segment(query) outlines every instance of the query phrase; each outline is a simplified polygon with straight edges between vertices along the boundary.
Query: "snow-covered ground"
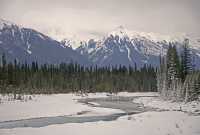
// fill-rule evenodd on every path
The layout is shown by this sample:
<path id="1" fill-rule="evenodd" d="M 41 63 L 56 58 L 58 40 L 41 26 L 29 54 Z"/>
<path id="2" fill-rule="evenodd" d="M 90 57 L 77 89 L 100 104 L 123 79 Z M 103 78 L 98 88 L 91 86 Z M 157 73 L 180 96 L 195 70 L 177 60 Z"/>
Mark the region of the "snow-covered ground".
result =
<path id="1" fill-rule="evenodd" d="M 143 104 L 145 106 L 147 106 L 160 109 L 162 110 L 175 111 L 181 111 L 189 113 L 198 114 L 200 115 L 200 102 L 196 101 L 186 103 L 184 102 L 176 102 L 168 101 L 164 100 L 159 97 L 140 97 L 135 99 L 134 98 L 133 102 Z"/>
<path id="2" fill-rule="evenodd" d="M 4 129 L 0 130 L 0 134 L 5 135 L 42 135 L 46 134 L 51 135 L 100 135 L 104 134 L 105 135 L 134 135 L 132 134 L 141 135 L 199 135 L 200 133 L 200 127 L 199 129 L 200 121 L 200 117 L 192 116 L 179 112 L 148 112 L 144 113 L 130 116 L 126 116 L 122 117 L 115 121 L 103 122 L 104 121 L 89 123 L 84 123 L 80 124 L 74 123 L 57 125 L 53 125 L 45 127 L 37 128 L 22 128 L 8 129 Z"/>
<path id="3" fill-rule="evenodd" d="M 133 96 L 143 97 L 143 96 L 145 97 L 148 96 L 146 97 L 151 96 L 149 97 L 154 96 L 158 96 L 160 95 L 156 92 L 136 92 L 132 93 L 128 92 L 120 92 L 116 95 L 118 96 L 122 96 L 126 97 Z"/>
<path id="4" fill-rule="evenodd" d="M 122 112 L 121 110 L 104 108 L 91 107 L 77 102 L 77 99 L 82 98 L 86 98 L 86 96 L 84 96 L 84 97 L 72 94 L 54 94 L 52 95 L 35 95 L 32 100 L 25 101 L 27 102 L 17 100 L 15 101 L 1 101 L 0 108 L 0 122 L 3 121 L 15 120 L 22 119 L 40 117 L 54 116 L 71 115 L 75 115 L 80 112 L 85 111 L 89 113 L 86 115 L 93 115 L 97 114 L 98 115 L 102 115 Z M 88 97 L 92 98 L 93 97 L 105 97 L 108 95 L 105 93 L 97 93 L 95 94 L 88 94 L 87 98 Z M 1 95 L 0 97 L 3 98 Z"/>
<path id="5" fill-rule="evenodd" d="M 188 115 L 190 114 L 177 111 L 171 111 L 175 109 L 168 109 L 170 111 L 152 112 L 147 112 L 133 115 L 125 116 L 121 117 L 114 121 L 102 121 L 96 122 L 76 123 L 60 124 L 37 128 L 23 127 L 25 128 L 4 129 L 0 129 L 0 135 L 44 135 L 42 134 L 55 135 L 57 134 L 62 135 L 103 135 L 134 135 L 132 134 L 141 135 L 200 135 L 200 116 Z M 71 94 L 57 94 L 55 95 L 37 95 L 31 100 L 26 102 L 14 101 L 7 101 L 0 104 L 0 121 L 11 120 L 26 118 L 39 117 L 48 116 L 71 115 L 76 116 L 77 113 L 83 111 L 90 111 L 89 115 L 97 115 L 118 113 L 123 111 L 113 109 L 93 107 L 78 103 L 76 99 L 83 98 L 87 98 Z M 151 106 L 164 109 L 173 108 L 173 107 L 180 108 L 180 106 L 177 106 L 184 103 L 173 103 L 161 100 L 157 97 L 140 97 L 134 100 L 134 102 L 142 103 L 146 106 Z M 158 94 L 156 93 L 128 93 L 124 92 L 117 95 L 124 96 L 153 96 Z M 106 97 L 109 95 L 105 93 L 100 93 L 96 94 L 89 94 L 88 97 Z M 185 109 L 191 111 L 194 107 L 193 103 L 184 105 Z M 196 102 L 196 112 L 198 108 L 199 103 Z M 99 105 L 93 102 L 90 104 Z"/>

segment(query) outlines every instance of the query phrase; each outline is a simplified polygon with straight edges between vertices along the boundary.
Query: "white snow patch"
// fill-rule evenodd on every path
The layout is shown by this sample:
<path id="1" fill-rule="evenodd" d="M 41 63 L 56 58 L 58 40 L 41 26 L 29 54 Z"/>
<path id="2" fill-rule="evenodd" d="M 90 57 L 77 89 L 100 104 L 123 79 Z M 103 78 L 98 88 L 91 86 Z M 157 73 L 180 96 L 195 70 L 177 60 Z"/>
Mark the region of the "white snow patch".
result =
<path id="1" fill-rule="evenodd" d="M 141 60 L 142 62 L 147 64 L 149 62 L 146 60 Z"/>
<path id="2" fill-rule="evenodd" d="M 32 51 L 30 49 L 31 45 L 28 41 L 28 39 L 26 45 L 27 43 L 27 53 L 32 54 Z"/>
<path id="3" fill-rule="evenodd" d="M 24 41 L 23 34 L 22 30 L 20 29 L 19 28 L 20 33 L 20 37 L 22 41 Z"/>
<path id="4" fill-rule="evenodd" d="M 171 111 L 175 111 L 179 110 L 187 112 L 196 113 L 200 113 L 200 102 L 196 101 L 190 102 L 189 103 L 179 102 L 166 101 L 162 99 L 159 97 L 139 97 L 141 98 L 134 99 L 133 102 L 140 103 L 144 105 L 145 106 L 147 106 L 155 108 L 163 109 Z"/>
<path id="5" fill-rule="evenodd" d="M 33 54 L 32 53 L 30 49 L 31 45 L 30 46 L 29 42 L 27 42 L 27 48 L 28 46 L 27 51 L 29 54 Z"/>
<path id="6" fill-rule="evenodd" d="M 134 135 L 132 134 L 141 135 L 199 135 L 200 131 L 199 124 L 200 126 L 200 116 L 189 116 L 186 114 L 179 112 L 145 112 L 147 113 L 135 114 L 137 115 L 126 116 L 122 117 L 115 121 L 111 121 L 107 122 L 103 121 L 95 122 L 90 122 L 79 124 L 81 123 L 73 123 L 54 125 L 38 128 L 24 128 L 6 129 L 2 129 L 0 130 L 0 134 L 7 135 L 13 134 L 18 135 L 28 135 L 26 134 L 33 135 L 41 135 L 45 134 L 50 135 L 56 135 L 54 134 L 65 135 L 67 134 L 72 135 L 108 135 Z"/>
<path id="7" fill-rule="evenodd" d="M 119 47 L 119 51 L 121 52 L 125 52 L 125 51 L 120 45 Z"/>
<path id="8" fill-rule="evenodd" d="M 40 34 L 36 34 L 42 39 L 45 40 L 45 37 Z"/>
<path id="9" fill-rule="evenodd" d="M 9 22 L 2 19 L 0 19 L 0 30 L 4 28 L 6 24 L 7 25 L 11 25 L 13 24 Z"/>
<path id="10" fill-rule="evenodd" d="M 103 59 L 107 59 L 108 57 L 106 54 L 103 58 Z"/>
<path id="11" fill-rule="evenodd" d="M 95 102 L 87 102 L 92 105 L 98 106 L 101 105 Z"/>
<path id="12" fill-rule="evenodd" d="M 104 92 L 100 93 L 99 92 L 95 93 L 88 93 L 84 95 L 76 94 L 77 97 L 86 98 L 99 98 L 104 97 L 113 96 L 111 94 Z"/>
<path id="13" fill-rule="evenodd" d="M 128 48 L 126 44 L 126 48 L 128 53 L 128 58 L 130 62 L 133 62 L 131 57 L 131 53 L 129 48 Z"/>
<path id="14" fill-rule="evenodd" d="M 132 43 L 134 47 L 134 48 L 137 52 L 141 52 L 137 49 L 139 48 L 134 44 L 133 40 Z"/>
<path id="15" fill-rule="evenodd" d="M 9 28 L 13 26 L 16 26 L 20 29 L 24 27 L 20 25 L 16 25 L 16 24 L 6 20 L 0 19 L 0 29 L 1 31 L 4 27 L 8 27 Z"/>
<path id="16" fill-rule="evenodd" d="M 12 31 L 12 35 L 14 38 L 15 34 L 14 36 L 15 32 L 14 29 L 10 30 Z"/>
<path id="17" fill-rule="evenodd" d="M 92 53 L 90 52 L 94 51 L 94 48 L 89 48 L 88 51 L 88 53 Z"/>
<path id="18" fill-rule="evenodd" d="M 121 96 L 126 96 L 124 97 L 134 96 L 139 97 L 146 96 L 158 96 L 160 95 L 156 92 L 136 92 L 132 93 L 128 92 L 120 92 L 116 95 Z"/>
<path id="19" fill-rule="evenodd" d="M 31 54 L 33 53 L 29 50 L 26 51 L 30 54 Z"/>
<path id="20" fill-rule="evenodd" d="M 196 56 L 197 54 L 199 58 L 200 57 L 200 53 L 196 53 Z"/>

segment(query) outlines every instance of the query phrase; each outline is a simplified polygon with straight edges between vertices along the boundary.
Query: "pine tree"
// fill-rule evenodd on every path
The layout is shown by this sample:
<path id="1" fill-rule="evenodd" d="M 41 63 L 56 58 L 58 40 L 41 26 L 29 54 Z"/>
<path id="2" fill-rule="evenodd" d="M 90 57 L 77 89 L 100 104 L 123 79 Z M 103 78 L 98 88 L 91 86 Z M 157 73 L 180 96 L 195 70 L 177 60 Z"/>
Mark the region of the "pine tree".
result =
<path id="1" fill-rule="evenodd" d="M 156 75 L 157 81 L 157 89 L 159 93 L 160 93 L 162 97 L 166 97 L 167 95 L 167 83 L 168 85 L 167 80 L 167 72 L 166 61 L 164 57 L 160 57 L 160 66 L 158 70 L 157 71 L 157 77 Z"/>
<path id="2" fill-rule="evenodd" d="M 184 40 L 183 51 L 181 55 L 181 72 L 182 70 L 181 75 L 181 76 L 183 83 L 185 79 L 188 74 L 192 72 L 192 68 L 193 68 L 192 64 L 192 60 L 190 51 L 189 46 L 189 39 L 186 39 Z"/>
<path id="3" fill-rule="evenodd" d="M 7 72 L 7 67 L 6 63 L 7 65 L 6 58 L 5 54 L 3 54 L 2 57 L 2 69 L 1 73 L 2 73 L 1 77 L 2 81 L 2 90 L 3 88 L 6 92 L 7 81 L 8 79 Z"/>
<path id="4" fill-rule="evenodd" d="M 174 80 L 178 80 L 176 79 L 180 78 L 180 63 L 176 48 L 175 44 L 173 47 L 171 43 L 170 42 L 169 47 L 167 54 L 167 73 L 169 86 Z"/>

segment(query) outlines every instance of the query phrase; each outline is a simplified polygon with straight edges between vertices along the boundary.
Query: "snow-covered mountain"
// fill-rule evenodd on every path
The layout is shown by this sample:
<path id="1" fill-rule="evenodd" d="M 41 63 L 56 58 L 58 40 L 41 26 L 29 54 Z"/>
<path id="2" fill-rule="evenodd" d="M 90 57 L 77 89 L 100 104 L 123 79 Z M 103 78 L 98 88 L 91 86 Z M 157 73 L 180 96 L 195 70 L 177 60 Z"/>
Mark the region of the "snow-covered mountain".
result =
<path id="1" fill-rule="evenodd" d="M 83 44 L 75 50 L 84 56 L 88 57 L 89 60 L 93 62 L 93 64 L 96 64 L 100 66 L 117 65 L 122 64 L 120 65 L 130 66 L 128 65 L 134 66 L 136 62 L 138 67 L 142 67 L 145 64 L 156 66 L 160 65 L 159 64 L 159 56 L 161 55 L 165 55 L 168 47 L 169 42 L 173 42 L 173 44 L 176 44 L 178 50 L 180 53 L 184 39 L 185 38 L 174 38 L 163 36 L 146 33 L 142 33 L 130 31 L 126 30 L 124 27 L 120 26 L 115 30 L 109 33 L 103 38 L 99 40 L 95 40 L 91 39 L 87 43 Z M 194 61 L 197 67 L 200 67 L 200 51 L 199 42 L 194 42 L 194 40 L 193 39 L 191 44 Z"/>
<path id="2" fill-rule="evenodd" d="M 33 61 L 37 61 L 42 64 L 44 63 L 57 64 L 62 62 L 66 62 L 75 61 L 81 64 L 89 64 L 88 60 L 75 51 L 71 48 L 66 46 L 64 46 L 59 42 L 35 30 L 27 28 L 23 28 L 23 27 L 12 23 L 1 19 L 0 22 L 0 55 L 4 53 L 9 61 L 14 61 L 12 60 L 16 59 L 21 62 L 25 62 L 30 63 Z"/>
<path id="3" fill-rule="evenodd" d="M 33 61 L 38 61 L 38 63 L 44 63 L 57 64 L 62 62 L 66 62 L 75 61 L 81 64 L 88 65 L 92 64 L 100 66 L 117 65 L 134 66 L 136 63 L 139 68 L 146 64 L 154 66 L 159 66 L 159 55 L 165 55 L 168 47 L 169 42 L 176 44 L 179 52 L 181 51 L 182 41 L 183 43 L 184 38 L 173 38 L 165 36 L 158 35 L 151 33 L 145 33 L 129 31 L 121 26 L 109 33 L 101 39 L 90 39 L 88 42 L 82 41 L 72 38 L 65 39 L 59 42 L 35 30 L 23 27 L 4 20 L 0 20 L 0 55 L 5 53 L 8 60 L 12 61 L 16 59 L 21 62 L 26 62 L 30 63 Z M 200 40 L 189 37 L 195 65 L 200 69 Z M 74 46 L 78 46 L 80 43 L 80 46 L 75 49 Z"/>

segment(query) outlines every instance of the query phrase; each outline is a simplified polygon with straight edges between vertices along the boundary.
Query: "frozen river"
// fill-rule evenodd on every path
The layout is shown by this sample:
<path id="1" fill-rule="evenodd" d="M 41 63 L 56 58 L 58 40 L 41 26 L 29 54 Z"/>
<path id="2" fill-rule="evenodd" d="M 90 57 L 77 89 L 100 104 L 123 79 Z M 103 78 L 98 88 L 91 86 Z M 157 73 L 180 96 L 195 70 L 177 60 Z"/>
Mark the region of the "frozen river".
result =
<path id="1" fill-rule="evenodd" d="M 83 123 L 88 122 L 107 121 L 112 121 L 122 116 L 134 114 L 155 110 L 155 109 L 147 107 L 145 107 L 141 104 L 136 103 L 132 102 L 134 98 L 138 98 L 136 97 L 130 97 L 114 96 L 110 96 L 112 97 L 98 98 L 93 98 L 79 99 L 78 102 L 81 103 L 86 104 L 93 107 L 99 107 L 106 108 L 119 109 L 125 112 L 123 113 L 116 113 L 107 115 L 93 116 L 80 116 L 88 112 L 80 112 L 75 116 L 66 115 L 62 116 L 42 117 L 26 119 L 17 120 L 7 121 L 0 122 L 0 129 L 20 128 L 21 127 L 35 127 L 35 128 L 58 124 L 73 123 Z M 91 104 L 92 102 L 97 104 Z"/>

